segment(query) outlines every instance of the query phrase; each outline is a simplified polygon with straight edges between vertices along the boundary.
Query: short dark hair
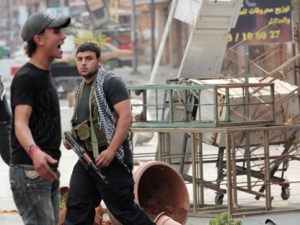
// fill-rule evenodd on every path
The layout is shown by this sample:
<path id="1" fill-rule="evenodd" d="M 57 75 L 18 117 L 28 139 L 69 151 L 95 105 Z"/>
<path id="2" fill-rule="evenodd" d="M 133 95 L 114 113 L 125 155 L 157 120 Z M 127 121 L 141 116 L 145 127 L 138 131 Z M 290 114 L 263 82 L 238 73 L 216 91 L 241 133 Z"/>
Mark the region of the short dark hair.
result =
<path id="1" fill-rule="evenodd" d="M 35 43 L 34 39 L 30 39 L 32 40 L 28 41 L 27 45 L 25 45 L 24 49 L 25 51 L 25 53 L 30 59 L 35 52 L 36 52 L 37 46 L 36 41 Z M 41 31 L 38 35 L 40 35 L 44 34 L 45 30 L 45 29 Z"/>
<path id="2" fill-rule="evenodd" d="M 98 45 L 94 43 L 90 42 L 85 42 L 79 46 L 76 52 L 76 55 L 80 52 L 90 51 L 95 53 L 97 58 L 98 59 L 101 55 L 101 51 Z"/>
<path id="3" fill-rule="evenodd" d="M 32 39 L 32 40 L 29 41 L 27 45 L 24 46 L 25 53 L 26 53 L 29 58 L 31 58 L 34 53 L 36 52 L 37 46 L 36 42 Z"/>

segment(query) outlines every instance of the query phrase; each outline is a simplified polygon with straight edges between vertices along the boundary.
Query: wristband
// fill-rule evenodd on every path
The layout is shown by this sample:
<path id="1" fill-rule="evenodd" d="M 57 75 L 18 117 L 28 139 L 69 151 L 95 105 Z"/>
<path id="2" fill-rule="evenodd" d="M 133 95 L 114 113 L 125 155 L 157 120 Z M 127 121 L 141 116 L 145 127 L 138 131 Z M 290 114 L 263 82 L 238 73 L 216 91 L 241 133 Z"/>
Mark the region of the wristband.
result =
<path id="1" fill-rule="evenodd" d="M 30 149 L 35 146 L 37 145 L 35 144 L 31 144 L 27 149 L 27 153 L 29 154 Z"/>
<path id="2" fill-rule="evenodd" d="M 31 159 L 33 154 L 33 153 L 38 150 L 40 150 L 39 146 L 38 146 L 34 144 L 33 144 L 29 146 L 28 150 L 28 154 Z"/>

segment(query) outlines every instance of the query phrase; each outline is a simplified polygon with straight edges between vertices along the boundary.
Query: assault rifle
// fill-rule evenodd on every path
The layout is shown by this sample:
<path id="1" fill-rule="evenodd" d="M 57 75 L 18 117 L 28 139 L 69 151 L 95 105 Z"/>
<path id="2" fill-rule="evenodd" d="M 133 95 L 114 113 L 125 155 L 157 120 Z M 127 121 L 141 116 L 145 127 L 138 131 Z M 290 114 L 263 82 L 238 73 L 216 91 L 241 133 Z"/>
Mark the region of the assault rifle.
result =
<path id="1" fill-rule="evenodd" d="M 79 159 L 85 168 L 86 169 L 88 169 L 88 167 L 91 167 L 100 177 L 104 183 L 107 183 L 105 176 L 100 172 L 100 170 L 92 160 L 89 156 L 84 148 L 79 144 L 78 144 L 69 131 L 65 131 L 64 133 L 66 141 L 67 141 L 70 146 L 78 156 L 79 158 Z"/>

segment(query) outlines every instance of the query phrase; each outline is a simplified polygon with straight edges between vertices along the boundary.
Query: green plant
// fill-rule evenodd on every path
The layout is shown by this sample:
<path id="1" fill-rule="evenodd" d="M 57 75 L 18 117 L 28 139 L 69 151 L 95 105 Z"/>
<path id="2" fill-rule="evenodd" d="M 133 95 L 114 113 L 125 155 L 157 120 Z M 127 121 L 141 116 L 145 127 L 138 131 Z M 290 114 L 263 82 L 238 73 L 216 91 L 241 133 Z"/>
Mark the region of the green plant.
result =
<path id="1" fill-rule="evenodd" d="M 67 186 L 63 186 L 61 187 L 60 188 L 60 207 L 61 209 L 66 205 L 67 197 L 68 199 L 69 187 Z"/>
<path id="2" fill-rule="evenodd" d="M 66 204 L 67 199 L 68 195 L 68 193 L 67 193 L 63 195 L 61 195 L 60 204 L 60 208 L 63 208 Z"/>
<path id="3" fill-rule="evenodd" d="M 224 212 L 226 213 L 221 213 L 218 217 L 214 218 L 209 221 L 209 225 L 242 225 L 242 221 L 240 220 L 238 220 L 234 218 L 230 218 L 228 214 L 228 212 Z"/>
<path id="4" fill-rule="evenodd" d="M 98 31 L 89 31 L 87 30 L 83 32 L 79 33 L 78 31 L 74 30 L 73 29 L 72 34 L 73 34 L 76 47 L 77 47 L 83 43 L 86 42 L 91 42 L 95 43 L 100 47 L 102 47 L 104 43 L 105 43 L 111 39 L 111 38 L 104 35 Z"/>
<path id="5" fill-rule="evenodd" d="M 292 8 L 295 8 L 297 3 L 298 3 L 299 0 L 291 0 L 291 4 Z"/>

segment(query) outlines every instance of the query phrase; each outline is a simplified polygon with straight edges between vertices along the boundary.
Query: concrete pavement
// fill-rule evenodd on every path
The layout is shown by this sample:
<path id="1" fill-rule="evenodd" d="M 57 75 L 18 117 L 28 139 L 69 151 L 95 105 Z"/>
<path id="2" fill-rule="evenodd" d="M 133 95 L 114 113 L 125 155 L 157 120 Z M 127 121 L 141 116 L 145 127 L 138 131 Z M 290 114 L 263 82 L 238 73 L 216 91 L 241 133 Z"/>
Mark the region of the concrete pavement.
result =
<path id="1" fill-rule="evenodd" d="M 0 161 L 0 212 L 0 225 L 21 225 L 22 222 L 18 214 L 15 212 L 16 208 L 13 201 L 9 185 L 8 176 L 8 168 L 3 161 Z M 252 216 L 248 216 L 237 218 L 242 220 L 243 225 L 256 225 L 265 224 L 266 219 L 269 218 L 273 220 L 277 225 L 291 225 L 300 224 L 300 212 L 280 212 L 280 210 L 276 210 L 276 213 Z M 140 74 L 132 75 L 132 68 L 128 67 L 120 69 L 115 69 L 116 75 L 122 77 L 126 84 L 129 85 L 148 84 L 150 78 L 151 70 L 150 66 L 141 66 L 137 69 Z M 271 205 L 278 207 L 289 207 L 300 210 L 300 183 L 291 183 L 290 189 L 291 195 L 289 199 L 285 201 L 281 200 L 280 195 L 280 189 L 277 187 L 272 188 L 272 194 L 274 195 L 274 199 Z M 62 147 L 62 156 L 59 169 L 61 173 L 61 183 L 68 183 L 73 166 L 77 159 L 77 155 L 72 151 L 67 151 Z M 155 84 L 165 84 L 165 79 L 175 79 L 178 69 L 169 67 L 163 67 L 158 69 L 158 74 L 156 75 Z M 73 110 L 67 107 L 67 102 L 62 99 L 61 104 L 62 125 L 63 131 L 69 129 L 69 121 L 72 111 Z M 286 176 L 290 181 L 299 181 L 300 162 L 292 162 L 289 167 Z M 257 202 L 252 195 L 238 192 L 239 203 L 244 205 L 255 206 L 258 204 L 263 204 L 263 200 Z M 155 152 L 157 143 L 157 136 L 156 136 L 148 143 L 134 148 L 134 152 L 144 152 L 151 153 Z M 205 225 L 209 223 L 210 218 L 194 217 L 189 217 L 187 221 L 186 225 Z M 214 204 L 215 191 L 205 190 L 205 199 L 208 199 L 206 204 Z M 208 171 L 212 179 L 216 178 L 216 167 L 211 167 Z M 191 185 L 187 185 L 191 204 L 193 201 L 193 197 Z M 152 160 L 151 156 L 147 159 L 143 158 L 137 162 L 143 163 L 143 160 Z M 226 194 L 224 200 L 224 205 L 226 205 Z M 209 150 L 214 151 L 214 149 Z"/>

